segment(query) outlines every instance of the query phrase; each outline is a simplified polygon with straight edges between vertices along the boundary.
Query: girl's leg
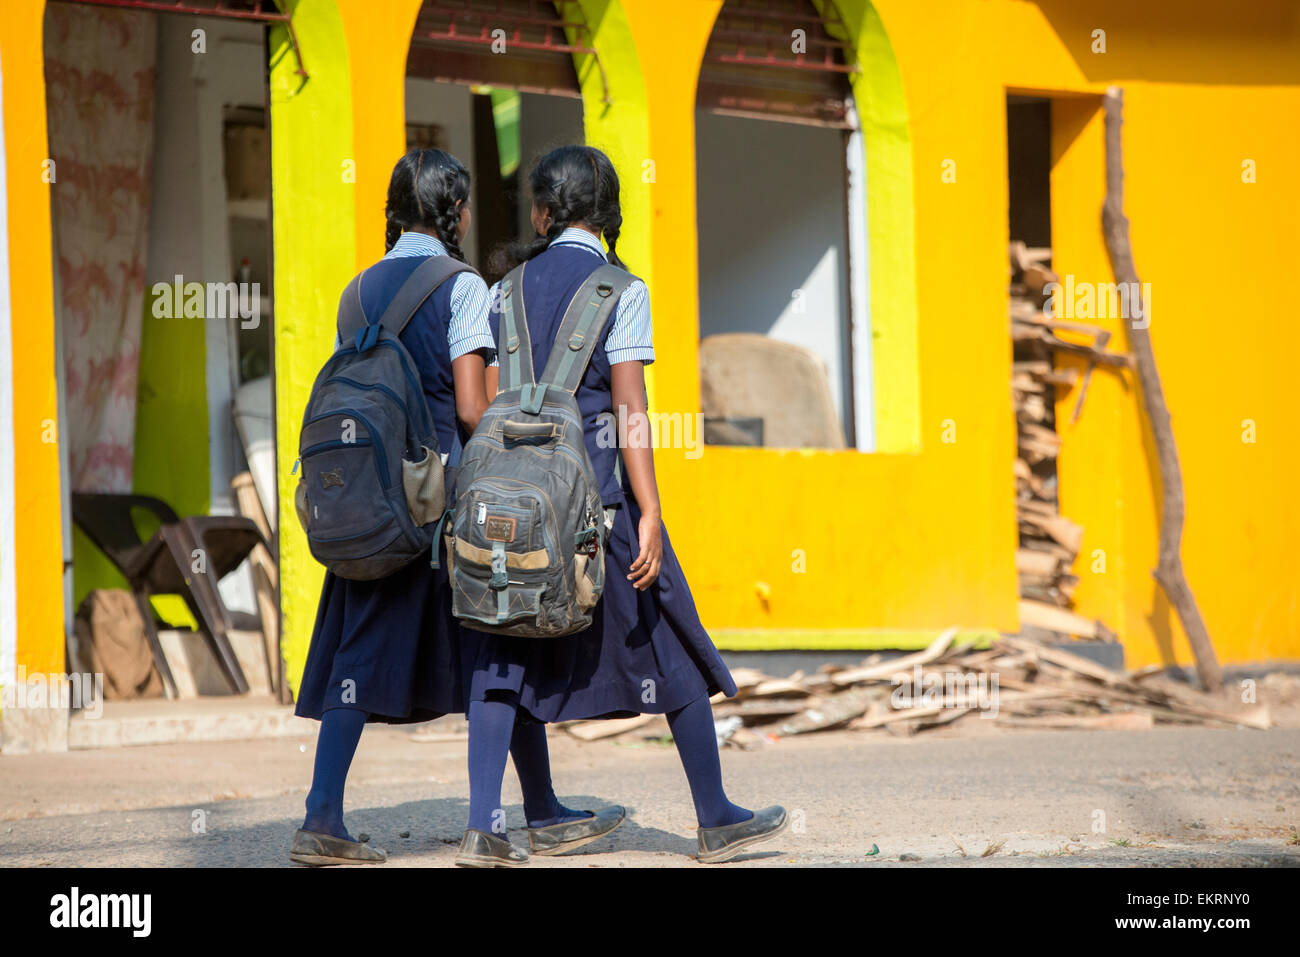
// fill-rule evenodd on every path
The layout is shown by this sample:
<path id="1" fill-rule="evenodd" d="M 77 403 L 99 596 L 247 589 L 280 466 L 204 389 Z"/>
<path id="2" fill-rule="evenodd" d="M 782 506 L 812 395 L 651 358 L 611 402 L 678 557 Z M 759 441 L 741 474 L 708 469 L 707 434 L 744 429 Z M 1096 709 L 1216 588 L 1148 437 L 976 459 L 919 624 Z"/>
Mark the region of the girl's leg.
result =
<path id="1" fill-rule="evenodd" d="M 514 698 L 471 701 L 468 713 L 469 725 L 468 758 L 470 793 L 469 829 L 478 830 L 505 840 L 507 829 L 501 805 L 501 789 L 506 760 L 515 723 L 517 704 Z"/>
<path id="2" fill-rule="evenodd" d="M 343 826 L 343 799 L 346 777 L 368 715 L 363 711 L 347 708 L 332 708 L 323 714 L 317 743 L 312 786 L 306 800 L 306 816 L 302 830 L 328 834 L 344 840 L 355 841 Z"/>
<path id="3" fill-rule="evenodd" d="M 545 725 L 535 722 L 526 722 L 516 719 L 510 744 L 510 751 L 521 786 L 527 824 L 531 829 L 592 817 L 591 812 L 571 810 L 560 803 L 555 794 L 551 778 Z"/>
<path id="4" fill-rule="evenodd" d="M 730 802 L 724 793 L 712 710 L 707 695 L 703 695 L 689 704 L 667 715 L 668 722 L 688 780 L 700 828 L 710 828 L 739 823 L 750 819 L 754 813 Z"/>

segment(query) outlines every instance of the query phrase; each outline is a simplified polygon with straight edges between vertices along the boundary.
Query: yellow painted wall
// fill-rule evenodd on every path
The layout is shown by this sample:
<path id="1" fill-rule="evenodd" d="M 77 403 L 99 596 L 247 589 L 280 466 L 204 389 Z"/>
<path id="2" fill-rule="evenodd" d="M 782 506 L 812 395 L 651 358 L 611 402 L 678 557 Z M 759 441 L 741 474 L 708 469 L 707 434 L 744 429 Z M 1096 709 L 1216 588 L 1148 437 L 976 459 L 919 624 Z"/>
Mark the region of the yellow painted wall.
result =
<path id="1" fill-rule="evenodd" d="M 1055 96 L 1053 210 L 1058 267 L 1082 279 L 1111 279 L 1099 230 L 1102 172 L 1099 92 L 1116 82 L 1127 89 L 1128 206 L 1140 274 L 1155 286 L 1152 334 L 1182 451 L 1189 506 L 1183 559 L 1224 661 L 1300 655 L 1299 593 L 1292 554 L 1300 523 L 1288 495 L 1300 454 L 1287 440 L 1290 360 L 1300 338 L 1258 279 L 1289 275 L 1300 252 L 1300 185 L 1293 172 L 1300 141 L 1300 29 L 1293 4 L 1275 0 L 1229 9 L 1209 0 L 1152 0 L 1135 16 L 1121 0 L 932 0 L 840 0 L 838 5 L 860 49 L 874 51 L 868 90 L 890 85 L 879 57 L 892 54 L 900 100 L 872 119 L 894 147 L 888 168 L 874 167 L 872 266 L 895 265 L 871 284 L 877 318 L 898 342 L 878 358 L 895 383 L 876 403 L 916 419 L 876 454 L 711 448 L 697 461 L 667 449 L 657 455 L 667 522 L 705 621 L 723 647 L 910 645 L 949 623 L 977 630 L 1015 630 L 1014 428 L 1009 398 L 1010 346 L 1007 328 L 1005 96 L 1009 89 Z M 387 175 L 403 144 L 402 61 L 418 2 L 398 0 L 377 13 L 361 0 L 299 0 L 294 19 L 312 81 L 302 88 L 280 33 L 274 34 L 272 87 L 278 432 L 281 501 L 290 502 L 300 415 L 311 380 L 328 351 L 338 292 L 356 269 L 379 257 Z M 581 0 L 611 86 L 609 105 L 591 63 L 579 59 L 589 141 L 610 149 L 624 180 L 626 216 L 620 250 L 651 286 L 658 358 L 650 376 L 655 411 L 698 411 L 694 137 L 695 78 L 719 0 Z M 37 175 L 45 146 L 39 3 L 0 5 L 14 309 L 15 413 L 21 664 L 47 671 L 63 661 L 57 451 L 40 440 L 40 424 L 55 417 L 47 188 Z M 1158 495 L 1134 384 L 1105 371 L 1094 376 L 1084 416 L 1067 434 L 1060 466 L 1064 511 L 1087 527 L 1079 605 L 1120 632 L 1132 665 L 1189 654 L 1148 573 L 1154 562 Z M 281 516 L 287 670 L 300 674 L 321 577 L 289 512 Z M 1092 29 L 1107 29 L 1107 53 L 1090 53 Z M 1258 183 L 1241 183 L 1241 160 L 1258 162 Z M 1241 442 L 1242 419 L 1255 420 L 1258 441 Z M 942 163 L 956 161 L 957 182 L 941 182 Z M 1092 572 L 1093 550 L 1105 551 L 1105 572 Z M 355 161 L 355 183 L 342 175 L 344 161 Z M 773 214 L 765 196 L 755 217 Z M 1060 395 L 1066 418 L 1075 395 Z M 940 441 L 948 423 L 957 441 Z"/>
<path id="2" fill-rule="evenodd" d="M 1297 402 L 1290 391 L 1290 357 L 1300 343 L 1296 325 L 1259 293 L 1272 276 L 1290 275 L 1300 248 L 1300 186 L 1295 177 L 1300 131 L 1300 6 L 1279 1 L 1232 7 L 1213 3 L 1153 4 L 1154 12 L 1137 18 L 1122 4 L 1106 1 L 1084 16 L 1070 2 L 1007 6 L 1009 29 L 1050 55 L 1051 71 L 1035 58 L 1003 58 L 1025 70 L 1005 81 L 1029 88 L 1099 91 L 1112 82 L 1125 88 L 1126 201 L 1139 276 L 1152 286 L 1151 336 L 1180 452 L 1188 510 L 1182 552 L 1188 578 L 1221 658 L 1234 661 L 1300 656 L 1300 600 L 1293 547 L 1300 525 L 1292 491 L 1300 457 L 1290 435 Z M 1133 663 L 1190 659 L 1183 631 L 1150 573 L 1156 562 L 1160 491 L 1153 448 L 1132 375 L 1095 375 L 1080 422 L 1061 426 L 1065 441 L 1060 464 L 1063 510 L 1087 527 L 1078 573 L 1081 608 L 1118 625 Z M 1054 103 L 1053 229 L 1057 268 L 1081 280 L 1104 282 L 1112 279 L 1097 221 L 1104 190 L 1100 101 L 1089 97 Z M 1126 348 L 1124 320 L 1096 321 L 1116 332 L 1115 348 Z M 1106 27 L 1107 53 L 1092 53 L 1092 31 Z M 1058 422 L 1074 408 L 1074 392 L 1060 396 Z M 1242 163 L 1256 162 L 1257 183 L 1242 182 Z M 1243 421 L 1254 420 L 1258 440 L 1243 443 Z"/>
<path id="3" fill-rule="evenodd" d="M 908 4 L 881 0 L 879 5 L 900 61 L 916 123 L 919 285 L 971 289 L 970 260 L 987 249 L 1006 203 L 1004 130 L 999 123 L 1002 88 L 1054 95 L 1053 241 L 1057 270 L 1094 283 L 1112 280 L 1098 221 L 1105 187 L 1099 93 L 1112 82 L 1125 88 L 1126 201 L 1140 277 L 1153 285 L 1152 337 L 1182 457 L 1188 517 L 1182 552 L 1186 570 L 1221 658 L 1236 661 L 1300 655 L 1300 596 L 1289 545 L 1300 529 L 1290 490 L 1300 454 L 1284 437 L 1294 400 L 1288 393 L 1287 357 L 1300 343 L 1295 327 L 1276 312 L 1255 308 L 1247 276 L 1287 275 L 1300 249 L 1300 185 L 1293 176 L 1300 132 L 1286 117 L 1300 116 L 1300 12 L 1280 0 L 1230 8 L 1214 2 L 1128 4 L 1117 2 L 937 3 L 923 21 Z M 1081 610 L 1117 628 L 1132 664 L 1191 659 L 1181 630 L 1153 580 L 1160 495 L 1153 451 L 1131 375 L 1096 374 L 1080 422 L 1067 426 L 1077 393 L 1062 391 L 1057 413 L 1065 441 L 1060 467 L 1063 510 L 1087 529 L 1079 563 Z M 922 302 L 922 356 L 928 355 L 929 323 L 939 325 L 936 347 L 947 348 L 943 315 Z M 998 211 L 975 215 L 964 197 L 956 210 L 948 191 L 991 194 Z M 940 155 L 956 155 L 961 173 L 955 187 L 940 184 L 936 166 Z M 1255 158 L 1260 171 L 1257 184 L 1242 183 L 1242 160 Z M 1123 320 L 1100 322 L 1115 331 L 1114 348 L 1127 348 Z M 1242 419 L 1257 422 L 1258 442 L 1242 443 Z M 958 247 L 938 255 L 937 234 L 946 229 Z M 984 157 L 973 180 L 960 156 Z M 1106 29 L 1106 53 L 1092 52 L 1097 28 Z M 958 121 L 983 112 L 990 122 L 982 129 Z M 928 389 L 935 378 L 926 368 L 921 379 Z M 994 251 L 1000 266 L 1002 233 Z"/>
<path id="4" fill-rule="evenodd" d="M 1295 330 L 1261 308 L 1243 308 L 1238 277 L 1285 275 L 1300 249 L 1296 214 L 1300 189 L 1293 174 L 1300 100 L 1300 34 L 1294 5 L 1275 0 L 1244 11 L 1210 2 L 1131 4 L 973 0 L 879 0 L 874 4 L 901 74 L 914 174 L 910 195 L 872 196 L 870 211 L 914 209 L 920 440 L 916 455 L 710 449 L 696 462 L 668 450 L 658 456 L 667 519 L 705 621 L 724 647 L 910 643 L 923 637 L 896 634 L 952 624 L 1016 629 L 1012 460 L 1016 445 L 1008 391 L 1010 351 L 1007 330 L 1005 96 L 1009 89 L 1067 97 L 1058 109 L 1054 198 L 1058 265 L 1082 278 L 1111 279 L 1098 227 L 1103 172 L 1097 96 L 1109 83 L 1128 90 L 1129 211 L 1142 279 L 1156 283 L 1153 335 L 1183 454 L 1188 500 L 1184 560 L 1221 657 L 1227 661 L 1300 654 L 1297 587 L 1288 546 L 1300 529 L 1287 492 L 1300 455 L 1283 438 L 1291 400 L 1284 363 L 1297 345 Z M 1120 632 L 1132 664 L 1189 657 L 1184 640 L 1148 573 L 1154 564 L 1157 505 L 1149 446 L 1131 381 L 1095 375 L 1085 417 L 1069 431 L 1061 464 L 1064 510 L 1087 526 L 1079 604 Z M 654 0 L 622 0 L 645 74 L 651 143 L 661 176 L 652 191 L 657 410 L 690 411 L 697 407 L 692 84 L 682 64 L 698 60 L 718 3 L 674 3 L 672 17 Z M 865 3 L 838 3 L 852 31 L 871 15 Z M 1243 185 L 1240 164 L 1248 156 L 1260 163 L 1260 182 Z M 1258 443 L 1240 442 L 1244 418 L 1257 421 Z M 1096 27 L 1107 29 L 1107 53 L 1090 52 Z M 956 161 L 957 183 L 941 182 L 942 163 Z M 806 555 L 806 573 L 791 571 L 796 549 Z M 1106 570 L 1094 572 L 1094 548 L 1106 552 Z M 944 422 L 954 425 L 957 442 L 941 442 Z M 885 310 L 873 278 L 874 312 Z M 873 244 L 873 273 L 883 261 Z M 1060 396 L 1067 414 L 1075 395 Z"/>
<path id="5" fill-rule="evenodd" d="M 914 288 L 920 310 L 946 311 L 948 317 L 920 330 L 919 453 L 871 453 L 708 448 L 697 461 L 670 449 L 657 454 L 666 520 L 704 620 L 723 647 L 764 647 L 779 644 L 824 647 L 925 643 L 925 631 L 950 625 L 1015 629 L 1013 431 L 1008 392 L 1010 355 L 999 232 L 994 232 L 974 262 L 962 264 L 967 287 L 953 303 L 919 281 Z M 719 3 L 676 4 L 671 18 L 653 0 L 623 0 L 645 74 L 652 147 L 661 176 L 652 188 L 655 283 L 651 293 L 656 325 L 656 412 L 699 411 L 694 183 L 695 76 Z M 997 194 L 969 192 L 965 217 L 995 216 L 995 230 L 1005 233 L 1005 208 L 999 214 Z M 797 188 L 756 200 L 755 229 L 780 220 L 780 203 L 798 202 Z M 935 256 L 955 256 L 961 234 L 948 225 L 931 233 Z M 888 195 L 883 208 L 910 213 L 911 196 Z M 844 16 L 852 29 L 864 25 L 867 12 L 862 4 Z M 939 443 L 945 419 L 955 424 L 957 442 Z M 906 250 L 886 250 L 880 263 L 908 261 Z M 921 211 L 916 210 L 918 269 L 923 262 Z M 943 347 L 926 353 L 927 335 L 943 331 Z M 1001 146 L 981 162 L 991 171 L 1000 164 Z M 979 116 L 962 116 L 963 129 L 979 129 Z M 908 72 L 899 55 L 903 88 L 910 92 Z M 895 304 L 882 300 L 876 307 L 884 314 Z M 977 313 L 964 300 L 983 300 Z"/>

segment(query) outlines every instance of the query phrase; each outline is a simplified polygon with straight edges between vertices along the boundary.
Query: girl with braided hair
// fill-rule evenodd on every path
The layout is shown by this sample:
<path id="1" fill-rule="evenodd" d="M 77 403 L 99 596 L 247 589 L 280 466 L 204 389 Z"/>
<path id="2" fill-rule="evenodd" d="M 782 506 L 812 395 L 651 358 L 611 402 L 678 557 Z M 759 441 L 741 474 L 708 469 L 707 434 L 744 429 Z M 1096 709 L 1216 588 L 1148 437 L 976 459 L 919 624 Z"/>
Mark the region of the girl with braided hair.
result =
<path id="1" fill-rule="evenodd" d="M 345 777 L 366 722 L 409 723 L 465 711 L 466 672 L 477 656 L 474 635 L 462 632 L 453 616 L 444 555 L 439 571 L 420 559 L 377 581 L 354 581 L 326 574 L 295 713 L 321 721 L 305 821 L 293 838 L 290 857 L 300 864 L 383 863 L 386 853 L 354 838 L 342 824 Z M 457 466 L 463 446 L 489 403 L 484 391 L 485 364 L 496 354 L 488 319 L 488 289 L 476 271 L 460 272 L 431 293 L 399 336 L 414 361 L 447 466 Z M 386 206 L 385 257 L 362 273 L 358 290 L 365 316 L 381 316 L 404 283 L 427 257 L 448 255 L 464 262 L 461 244 L 470 226 L 469 174 L 459 161 L 439 149 L 407 152 L 392 171 Z M 557 802 L 552 789 L 544 727 L 521 725 L 510 740 L 527 805 L 544 810 Z"/>
<path id="2" fill-rule="evenodd" d="M 647 422 L 644 365 L 654 361 L 647 287 L 635 279 L 622 293 L 575 395 L 583 419 L 585 444 L 601 488 L 608 532 L 604 586 L 590 629 L 569 636 L 544 639 L 481 634 L 471 687 L 469 711 L 470 815 L 457 863 L 463 866 L 509 866 L 527 863 L 529 856 L 506 839 L 498 808 L 506 754 L 521 715 L 538 722 L 665 713 L 690 786 L 697 819 L 698 861 L 721 862 L 785 829 L 788 815 L 779 805 L 754 811 L 732 804 L 723 788 L 709 695 L 736 695 L 736 684 L 701 624 L 688 585 L 663 526 L 649 437 L 637 422 Z M 606 262 L 625 268 L 616 250 L 622 223 L 617 172 L 604 152 L 587 146 L 566 146 L 544 155 L 531 173 L 533 239 L 504 249 L 497 263 L 503 270 L 526 264 L 511 282 L 518 283 L 537 382 L 541 377 L 568 305 L 585 281 Z M 622 821 L 622 807 L 596 813 L 571 811 L 562 806 L 548 827 L 529 821 L 528 840 L 533 853 L 547 853 L 556 838 L 595 840 Z M 608 417 L 616 411 L 628 421 L 628 443 L 621 451 L 609 443 Z M 499 332 L 501 298 L 496 286 L 491 294 L 493 333 Z M 497 394 L 499 377 L 495 359 L 487 371 L 488 394 Z"/>

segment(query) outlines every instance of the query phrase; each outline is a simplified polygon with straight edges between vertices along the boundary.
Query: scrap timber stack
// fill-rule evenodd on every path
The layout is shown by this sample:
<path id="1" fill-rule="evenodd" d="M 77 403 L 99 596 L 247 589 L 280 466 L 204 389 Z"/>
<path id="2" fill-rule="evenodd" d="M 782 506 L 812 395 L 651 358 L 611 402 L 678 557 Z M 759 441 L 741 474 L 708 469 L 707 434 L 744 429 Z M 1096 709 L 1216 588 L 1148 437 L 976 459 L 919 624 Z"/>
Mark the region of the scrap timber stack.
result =
<path id="1" fill-rule="evenodd" d="M 906 736 L 963 719 L 1012 727 L 1128 730 L 1150 728 L 1157 722 L 1268 729 L 1273 723 L 1268 704 L 1243 705 L 1229 693 L 1213 695 L 1198 691 L 1158 666 L 1123 672 L 1113 671 L 1069 651 L 1020 636 L 1003 636 L 981 650 L 972 642 L 956 642 L 956 628 L 941 633 L 925 650 L 886 660 L 877 652 L 855 668 L 826 664 L 813 673 L 774 677 L 748 667 L 731 670 L 739 691 L 733 699 L 713 698 L 716 733 L 727 745 L 747 750 L 768 746 L 784 737 L 837 729 L 883 732 Z M 668 727 L 662 715 L 647 714 L 625 719 L 580 721 L 565 725 L 569 734 L 586 741 L 613 738 L 624 744 L 667 739 Z"/>
<path id="2" fill-rule="evenodd" d="M 1080 323 L 1054 321 L 1044 312 L 1045 288 L 1058 279 L 1050 268 L 1051 248 L 1030 248 L 1017 241 L 1010 246 L 1010 315 L 1013 346 L 1012 394 L 1018 433 L 1018 454 L 1014 467 L 1017 491 L 1017 514 L 1020 542 L 1016 558 L 1020 595 L 1020 617 L 1025 634 L 1046 637 L 1055 635 L 1114 641 L 1114 634 L 1102 623 L 1073 614 L 1073 596 L 1079 580 L 1071 571 L 1082 542 L 1084 528 L 1061 514 L 1056 466 L 1062 443 L 1056 427 L 1056 388 L 1079 386 L 1074 415 L 1080 413 L 1095 362 L 1126 363 L 1127 357 L 1105 352 L 1108 331 Z M 1060 368 L 1054 357 L 1058 352 L 1084 356 L 1090 365 L 1081 377 L 1077 368 Z M 1076 342 L 1079 333 L 1092 337 L 1092 346 Z"/>

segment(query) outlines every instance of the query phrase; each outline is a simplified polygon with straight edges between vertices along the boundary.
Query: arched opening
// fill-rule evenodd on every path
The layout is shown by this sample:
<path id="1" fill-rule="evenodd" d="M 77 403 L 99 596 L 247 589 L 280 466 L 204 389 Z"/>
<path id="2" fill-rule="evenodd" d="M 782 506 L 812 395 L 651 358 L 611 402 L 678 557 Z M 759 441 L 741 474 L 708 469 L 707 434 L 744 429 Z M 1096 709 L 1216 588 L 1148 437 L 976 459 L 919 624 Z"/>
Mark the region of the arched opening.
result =
<path id="1" fill-rule="evenodd" d="M 717 444 L 837 448 L 863 446 L 858 420 L 870 416 L 870 384 L 855 381 L 855 372 L 871 345 L 863 284 L 866 250 L 862 195 L 862 152 L 850 81 L 855 69 L 851 47 L 843 37 L 846 30 L 829 3 L 821 14 L 809 0 L 725 0 L 704 54 L 697 92 L 696 127 L 702 403 L 706 440 Z"/>
<path id="2" fill-rule="evenodd" d="M 481 269 L 487 269 L 489 254 L 497 245 L 530 232 L 525 181 L 533 160 L 555 145 L 584 142 L 582 99 L 574 56 L 594 53 L 578 3 L 553 3 L 541 0 L 424 0 L 418 15 L 407 59 L 406 115 L 408 147 L 438 147 L 456 155 L 472 174 L 473 225 L 464 245 L 467 257 Z M 484 272 L 489 283 L 499 277 Z"/>

